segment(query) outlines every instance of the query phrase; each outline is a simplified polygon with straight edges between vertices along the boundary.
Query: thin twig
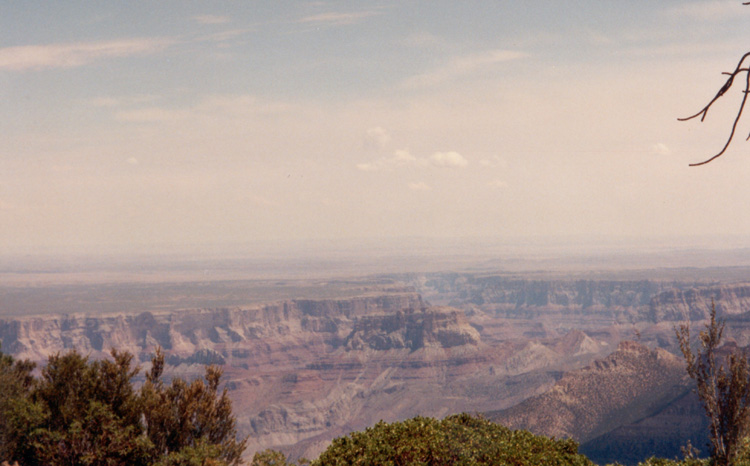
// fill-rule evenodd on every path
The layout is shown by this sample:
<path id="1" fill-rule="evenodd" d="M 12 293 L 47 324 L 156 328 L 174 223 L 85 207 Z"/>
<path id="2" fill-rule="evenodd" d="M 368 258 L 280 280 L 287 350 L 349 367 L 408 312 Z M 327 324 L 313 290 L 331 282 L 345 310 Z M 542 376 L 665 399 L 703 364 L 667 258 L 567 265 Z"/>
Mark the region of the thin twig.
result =
<path id="1" fill-rule="evenodd" d="M 750 57 L 750 51 L 749 53 L 744 54 L 733 72 L 727 72 L 721 73 L 730 76 L 714 97 L 709 102 L 705 107 L 695 114 L 688 117 L 678 118 L 678 121 L 684 121 L 691 120 L 702 114 L 701 121 L 703 121 L 710 107 L 730 89 L 737 74 L 743 70 L 742 65 L 746 58 Z"/>
<path id="2" fill-rule="evenodd" d="M 745 87 L 741 104 L 735 117 L 730 134 L 723 147 L 717 154 L 702 162 L 690 164 L 690 166 L 698 166 L 706 164 L 714 160 L 724 154 L 732 141 L 734 137 L 738 123 L 743 113 L 747 99 L 747 95 L 750 90 L 750 69 L 747 67 L 743 67 L 744 61 L 750 56 L 750 52 L 743 55 L 733 72 L 728 72 L 722 73 L 728 76 L 727 81 L 724 83 L 716 94 L 705 107 L 695 114 L 684 118 L 678 118 L 678 121 L 685 121 L 700 117 L 700 122 L 704 121 L 707 115 L 708 111 L 716 101 L 726 94 L 734 83 L 734 79 L 741 73 L 745 73 Z M 746 3 L 750 5 L 750 1 Z M 747 138 L 750 139 L 750 134 Z"/>
<path id="3" fill-rule="evenodd" d="M 734 120 L 730 134 L 724 146 L 720 152 L 705 161 L 697 163 L 689 164 L 689 166 L 697 166 L 704 165 L 719 157 L 725 153 L 735 134 L 738 123 L 742 115 L 747 99 L 750 88 L 750 72 L 745 72 L 746 76 L 746 84 L 745 89 L 743 92 L 743 96 L 740 107 Z M 750 135 L 748 137 L 750 140 Z"/>

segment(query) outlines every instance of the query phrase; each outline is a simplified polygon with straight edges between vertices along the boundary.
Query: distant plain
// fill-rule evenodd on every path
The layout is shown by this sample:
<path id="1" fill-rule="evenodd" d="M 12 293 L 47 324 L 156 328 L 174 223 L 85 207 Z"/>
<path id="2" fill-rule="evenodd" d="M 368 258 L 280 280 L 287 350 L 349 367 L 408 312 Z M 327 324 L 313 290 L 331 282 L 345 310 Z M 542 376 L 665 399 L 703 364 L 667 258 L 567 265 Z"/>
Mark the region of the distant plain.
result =
<path id="1" fill-rule="evenodd" d="M 413 245 L 397 248 L 351 247 L 340 250 L 321 250 L 314 254 L 300 250 L 208 255 L 173 254 L 131 255 L 8 255 L 0 263 L 0 317 L 79 313 L 90 314 L 128 313 L 239 306 L 293 299 L 318 299 L 345 298 L 362 294 L 369 287 L 398 283 L 413 284 L 416 276 L 433 273 L 466 272 L 543 280 L 566 279 L 688 281 L 710 283 L 736 283 L 750 280 L 750 249 L 657 248 L 635 252 L 624 249 L 602 247 L 558 249 L 530 248 L 507 249 L 450 243 L 446 244 Z"/>

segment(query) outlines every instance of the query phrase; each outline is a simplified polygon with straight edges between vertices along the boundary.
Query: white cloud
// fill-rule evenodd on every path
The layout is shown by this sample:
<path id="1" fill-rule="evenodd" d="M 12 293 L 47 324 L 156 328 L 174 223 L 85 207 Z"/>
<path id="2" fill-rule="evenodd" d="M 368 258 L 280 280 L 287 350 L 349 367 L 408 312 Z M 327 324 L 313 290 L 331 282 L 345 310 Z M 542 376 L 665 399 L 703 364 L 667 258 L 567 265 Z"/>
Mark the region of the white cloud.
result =
<path id="1" fill-rule="evenodd" d="M 403 87 L 410 88 L 431 87 L 449 81 L 475 73 L 492 65 L 513 60 L 524 58 L 526 54 L 518 51 L 506 50 L 491 50 L 460 57 L 454 58 L 450 60 L 442 66 L 431 71 L 413 76 L 407 79 L 402 85 Z"/>
<path id="2" fill-rule="evenodd" d="M 284 102 L 263 100 L 254 95 L 213 95 L 206 98 L 196 106 L 193 109 L 202 113 L 214 116 L 228 116 L 240 118 L 261 114 L 267 117 L 274 115 L 288 115 L 301 109 L 293 104 Z"/>
<path id="3" fill-rule="evenodd" d="M 174 121 L 183 118 L 187 116 L 184 112 L 156 107 L 151 107 L 149 108 L 145 108 L 118 112 L 116 115 L 116 119 L 120 121 L 139 123 L 149 123 Z"/>
<path id="4" fill-rule="evenodd" d="M 487 157 L 480 159 L 479 164 L 484 167 L 495 168 L 497 167 L 504 168 L 507 166 L 507 162 L 503 159 L 496 155 L 491 156 L 493 157 Z"/>
<path id="5" fill-rule="evenodd" d="M 432 189 L 429 185 L 424 182 L 412 182 L 408 183 L 408 188 L 414 191 L 428 191 Z"/>
<path id="6" fill-rule="evenodd" d="M 457 152 L 452 151 L 450 152 L 437 152 L 433 154 L 429 157 L 429 161 L 434 165 L 440 167 L 457 167 L 461 168 L 468 165 L 467 159 Z"/>
<path id="7" fill-rule="evenodd" d="M 667 11 L 668 16 L 669 15 L 697 20 L 702 22 L 709 21 L 720 21 L 733 18 L 742 12 L 742 7 L 741 2 L 736 2 L 732 0 L 724 0 L 718 1 L 714 1 L 690 2 L 682 4 Z"/>
<path id="8" fill-rule="evenodd" d="M 442 47 L 446 45 L 446 41 L 437 36 L 427 32 L 417 32 L 407 36 L 404 42 L 408 47 L 425 48 Z"/>
<path id="9" fill-rule="evenodd" d="M 412 166 L 420 164 L 420 159 L 414 156 L 407 150 L 401 149 L 394 152 L 392 156 L 388 157 L 382 157 L 372 162 L 357 164 L 357 168 L 364 171 L 390 170 L 401 167 L 408 166 Z"/>
<path id="10" fill-rule="evenodd" d="M 167 123 L 184 122 L 198 125 L 227 123 L 228 124 L 238 124 L 261 115 L 266 118 L 292 114 L 296 108 L 288 104 L 263 101 L 252 95 L 213 95 L 204 98 L 200 101 L 188 107 L 184 106 L 160 106 L 154 105 L 138 106 L 139 101 L 135 98 L 130 100 L 120 99 L 121 104 L 134 104 L 114 113 L 115 120 L 134 123 Z M 143 100 L 147 103 L 152 104 L 147 100 Z M 152 101 L 157 99 L 152 97 Z"/>
<path id="11" fill-rule="evenodd" d="M 130 165 L 138 165 L 139 163 L 138 159 L 134 157 L 130 157 L 125 161 Z"/>
<path id="12" fill-rule="evenodd" d="M 651 149 L 654 154 L 661 155 L 667 155 L 671 154 L 671 150 L 666 144 L 662 143 L 657 143 L 653 145 Z"/>
<path id="13" fill-rule="evenodd" d="M 502 189 L 507 187 L 508 186 L 507 182 L 497 179 L 488 183 L 488 186 L 492 188 L 498 189 Z"/>
<path id="14" fill-rule="evenodd" d="M 396 150 L 393 157 L 391 159 L 396 165 L 400 166 L 407 165 L 420 162 L 420 161 L 407 150 L 401 149 L 403 150 Z"/>
<path id="15" fill-rule="evenodd" d="M 82 66 L 99 59 L 149 54 L 162 50 L 173 42 L 163 39 L 127 39 L 123 40 L 83 43 L 36 45 L 7 47 L 0 49 L 0 69 L 5 69 L 16 71 L 36 70 L 54 68 L 68 68 Z"/>
<path id="16" fill-rule="evenodd" d="M 391 141 L 391 137 L 387 131 L 381 127 L 375 127 L 367 129 L 365 136 L 365 147 L 380 150 L 384 149 L 387 144 Z"/>
<path id="17" fill-rule="evenodd" d="M 379 167 L 377 163 L 361 163 L 356 165 L 357 168 L 362 171 L 378 171 Z"/>
<path id="18" fill-rule="evenodd" d="M 391 170 L 403 167 L 426 167 L 430 166 L 448 168 L 462 168 L 468 165 L 468 160 L 456 151 L 442 152 L 436 152 L 428 157 L 417 157 L 413 155 L 407 150 L 396 150 L 391 157 L 383 157 L 371 162 L 357 164 L 358 169 L 365 171 Z"/>
<path id="19" fill-rule="evenodd" d="M 94 98 L 90 100 L 91 105 L 95 107 L 115 107 L 121 104 L 118 99 L 110 97 L 97 97 L 99 98 Z"/>
<path id="20" fill-rule="evenodd" d="M 356 23 L 365 18 L 379 14 L 378 12 L 372 11 L 363 11 L 361 12 L 353 12 L 349 13 L 335 12 L 328 12 L 304 17 L 298 20 L 299 23 L 335 25 L 347 25 Z"/>
<path id="21" fill-rule="evenodd" d="M 215 24 L 225 24 L 231 22 L 231 18 L 227 16 L 213 15 L 198 15 L 193 17 L 194 21 L 200 24 L 208 24 L 206 25 Z"/>
<path id="22" fill-rule="evenodd" d="M 113 111 L 118 108 L 129 108 L 133 109 L 145 105 L 152 105 L 161 99 L 160 96 L 144 94 L 135 94 L 137 95 L 117 96 L 102 96 L 89 98 L 84 100 L 84 104 L 98 108 L 102 108 L 113 109 Z"/>
<path id="23" fill-rule="evenodd" d="M 238 28 L 222 31 L 200 36 L 196 40 L 197 42 L 204 41 L 216 42 L 220 43 L 229 41 L 241 37 L 255 30 L 252 28 Z"/>
<path id="24" fill-rule="evenodd" d="M 622 54 L 638 58 L 643 57 L 655 57 L 659 56 L 673 58 L 678 57 L 715 56 L 723 54 L 737 46 L 736 43 L 732 41 L 686 42 L 673 43 L 656 46 L 641 46 L 624 49 Z"/>

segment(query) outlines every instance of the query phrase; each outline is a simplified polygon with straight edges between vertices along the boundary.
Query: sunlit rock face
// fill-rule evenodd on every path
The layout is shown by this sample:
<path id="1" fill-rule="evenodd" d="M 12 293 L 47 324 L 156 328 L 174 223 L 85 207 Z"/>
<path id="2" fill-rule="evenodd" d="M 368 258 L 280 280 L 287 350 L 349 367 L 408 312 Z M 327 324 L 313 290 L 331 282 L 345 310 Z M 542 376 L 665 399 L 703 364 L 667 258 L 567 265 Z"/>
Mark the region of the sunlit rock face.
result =
<path id="1" fill-rule="evenodd" d="M 94 358 L 104 357 L 112 347 L 147 357 L 158 347 L 183 358 L 203 350 L 212 349 L 231 357 L 232 350 L 240 350 L 249 344 L 268 338 L 279 339 L 293 334 L 299 337 L 310 333 L 335 348 L 349 335 L 354 321 L 365 315 L 410 309 L 421 309 L 424 305 L 419 295 L 411 292 L 358 297 L 344 300 L 296 300 L 246 307 L 211 309 L 191 309 L 174 312 L 147 311 L 131 315 L 56 315 L 0 320 L 0 339 L 3 343 L 3 349 L 18 357 L 41 361 L 51 354 L 71 349 L 75 349 Z"/>

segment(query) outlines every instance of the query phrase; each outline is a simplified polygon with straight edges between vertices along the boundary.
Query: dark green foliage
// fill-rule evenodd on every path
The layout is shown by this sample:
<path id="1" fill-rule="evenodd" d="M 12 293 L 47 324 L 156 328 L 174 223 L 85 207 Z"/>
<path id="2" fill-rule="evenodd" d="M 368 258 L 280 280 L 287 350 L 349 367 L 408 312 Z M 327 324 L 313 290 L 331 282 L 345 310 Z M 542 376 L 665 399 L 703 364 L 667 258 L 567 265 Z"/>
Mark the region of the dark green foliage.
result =
<path id="1" fill-rule="evenodd" d="M 74 351 L 51 356 L 39 379 L 32 377 L 33 365 L 27 362 L 17 362 L 0 352 L 0 459 L 14 461 L 27 465 L 162 465 L 178 466 L 239 464 L 246 441 L 237 442 L 234 417 L 226 390 L 218 394 L 221 370 L 210 365 L 206 370 L 206 380 L 197 380 L 189 383 L 175 378 L 168 387 L 160 380 L 163 369 L 163 354 L 158 350 L 146 384 L 139 390 L 134 389 L 133 380 L 140 370 L 132 365 L 133 355 L 112 350 L 111 360 L 91 361 Z"/>
<path id="2" fill-rule="evenodd" d="M 156 466 L 223 466 L 227 464 L 221 457 L 221 448 L 217 445 L 209 443 L 205 438 L 201 438 L 195 441 L 193 445 L 185 446 L 177 451 L 171 452 L 162 456 L 161 460 L 154 464 Z"/>
<path id="3" fill-rule="evenodd" d="M 35 381 L 32 372 L 36 365 L 29 361 L 18 361 L 0 351 L 0 458 L 17 458 L 21 460 L 25 460 L 32 456 L 32 449 L 28 442 L 31 434 L 42 417 L 42 411 L 30 402 L 29 395 Z"/>
<path id="4" fill-rule="evenodd" d="M 286 457 L 282 452 L 271 449 L 267 449 L 260 452 L 255 453 L 249 466 L 294 466 L 295 464 L 301 466 L 310 464 L 309 460 L 305 458 L 301 458 L 297 460 L 297 463 L 288 462 Z"/>
<path id="5" fill-rule="evenodd" d="M 270 449 L 267 449 L 260 452 L 255 453 L 249 466 L 291 466 L 292 463 L 287 462 L 286 456 L 282 452 Z"/>
<path id="6" fill-rule="evenodd" d="M 173 380 L 171 385 L 166 387 L 161 380 L 164 364 L 164 356 L 161 351 L 157 351 L 151 370 L 141 391 L 147 435 L 159 455 L 167 455 L 180 451 L 185 448 L 198 448 L 200 441 L 217 447 L 215 458 L 219 458 L 229 464 L 239 464 L 246 441 L 237 442 L 235 423 L 229 398 L 226 389 L 219 396 L 218 389 L 222 372 L 218 366 L 207 366 L 205 380 L 196 380 L 189 384 L 180 379 Z"/>
<path id="7" fill-rule="evenodd" d="M 689 443 L 687 448 L 682 450 L 685 457 L 681 460 L 672 460 L 660 458 L 650 458 L 638 464 L 638 466 L 715 466 L 716 462 L 712 459 L 700 459 L 695 457 L 695 451 Z M 730 464 L 733 466 L 750 466 L 750 438 L 744 438 L 739 443 L 736 454 Z"/>
<path id="8" fill-rule="evenodd" d="M 44 416 L 32 435 L 36 459 L 44 464 L 129 465 L 147 464 L 151 457 L 148 442 L 141 435 L 141 411 L 139 399 L 132 385 L 132 379 L 138 372 L 138 368 L 131 368 L 132 355 L 112 350 L 112 360 L 90 362 L 87 358 L 74 351 L 63 355 L 57 354 L 50 357 L 40 379 L 31 393 L 31 401 L 42 410 Z"/>
<path id="9" fill-rule="evenodd" d="M 138 427 L 134 425 L 127 425 L 113 413 L 111 407 L 93 400 L 81 414 L 81 419 L 75 419 L 68 425 L 55 430 L 50 427 L 53 423 L 47 419 L 46 426 L 35 434 L 35 442 L 38 458 L 43 464 L 56 465 L 70 465 L 74 464 L 93 465 L 148 465 L 151 458 L 149 444 L 140 434 Z"/>
<path id="10" fill-rule="evenodd" d="M 392 423 L 380 422 L 368 429 L 335 439 L 331 445 L 313 464 L 321 466 L 365 465 L 430 465 L 434 466 L 447 465 L 561 465 L 594 465 L 587 458 L 577 452 L 577 443 L 571 440 L 556 440 L 522 431 L 514 431 L 480 417 L 463 414 L 458 414 L 439 420 L 423 417 L 418 417 L 401 422 Z"/>
<path id="11" fill-rule="evenodd" d="M 694 459 L 672 460 L 660 458 L 650 458 L 638 464 L 638 466 L 708 466 L 711 464 L 709 459 Z"/>

